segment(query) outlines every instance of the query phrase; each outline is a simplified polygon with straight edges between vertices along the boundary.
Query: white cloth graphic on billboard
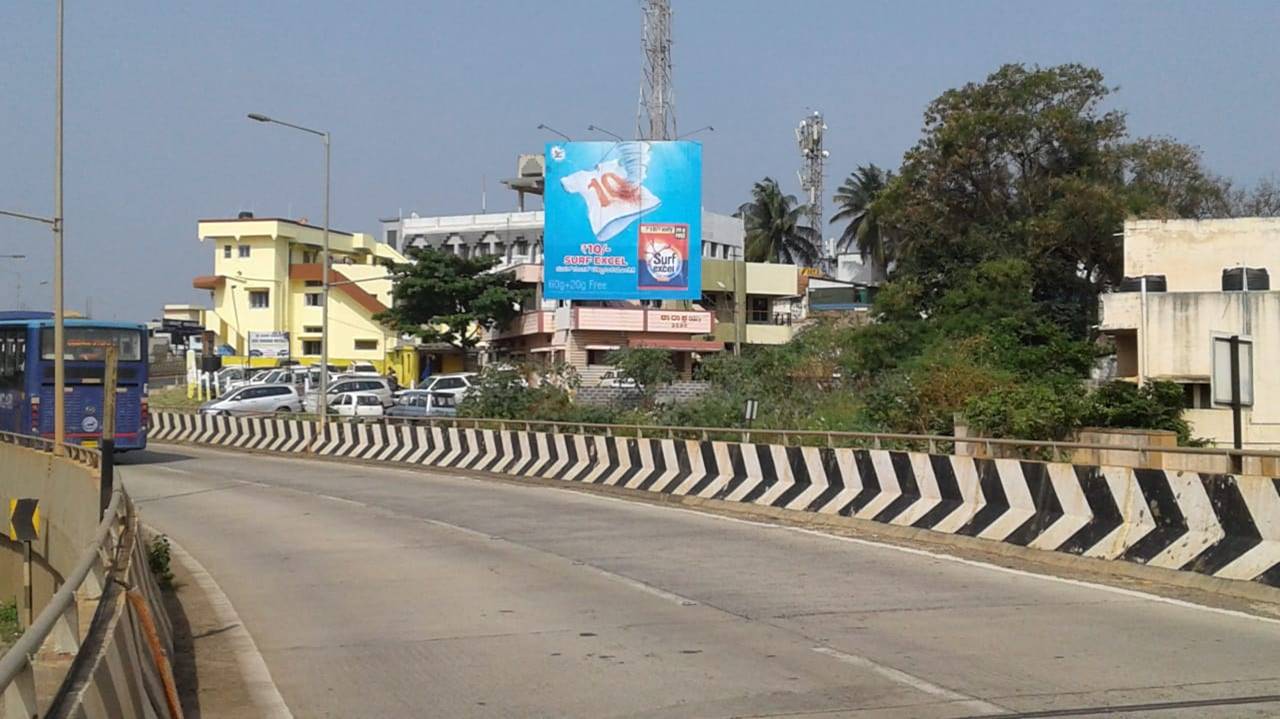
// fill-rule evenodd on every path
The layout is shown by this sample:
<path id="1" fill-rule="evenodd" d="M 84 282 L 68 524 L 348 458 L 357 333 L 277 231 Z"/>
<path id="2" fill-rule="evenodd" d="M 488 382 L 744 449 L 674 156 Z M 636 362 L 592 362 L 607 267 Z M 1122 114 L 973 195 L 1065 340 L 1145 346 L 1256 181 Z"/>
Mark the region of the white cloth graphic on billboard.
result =
<path id="1" fill-rule="evenodd" d="M 566 191 L 580 195 L 586 203 L 590 225 L 598 241 L 607 241 L 621 232 L 642 214 L 657 207 L 662 201 L 641 184 L 628 179 L 628 174 L 619 161 L 612 159 L 599 164 L 591 171 L 583 170 L 562 178 L 561 183 Z"/>

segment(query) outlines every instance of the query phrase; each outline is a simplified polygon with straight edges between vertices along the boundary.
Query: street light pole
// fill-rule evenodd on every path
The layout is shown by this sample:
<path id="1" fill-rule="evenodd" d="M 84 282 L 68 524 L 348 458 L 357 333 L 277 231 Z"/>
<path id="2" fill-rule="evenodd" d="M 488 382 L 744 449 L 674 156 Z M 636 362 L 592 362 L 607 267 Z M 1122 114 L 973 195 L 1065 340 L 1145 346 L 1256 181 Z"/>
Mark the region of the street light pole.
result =
<path id="1" fill-rule="evenodd" d="M 57 7 L 56 42 L 56 57 L 55 164 L 54 213 L 52 226 L 54 243 L 53 253 L 54 335 L 54 452 L 60 454 L 65 438 L 65 361 L 63 255 L 64 223 L 63 192 L 63 65 L 64 43 L 64 0 L 58 0 Z"/>
<path id="2" fill-rule="evenodd" d="M 322 137 L 324 146 L 324 181 L 325 191 L 322 252 L 322 280 L 321 361 L 320 384 L 317 405 L 320 416 L 321 435 L 326 437 L 327 419 L 327 397 L 329 356 L 328 333 L 328 322 L 330 283 L 330 169 L 331 142 L 329 133 L 325 132 Z"/>
<path id="3" fill-rule="evenodd" d="M 20 311 L 23 309 L 22 294 L 22 275 L 21 271 L 15 271 L 16 299 L 15 297 L 16 309 Z M 26 254 L 0 254 L 0 259 L 25 260 Z"/>
<path id="4" fill-rule="evenodd" d="M 330 172 L 331 140 L 329 132 L 314 129 L 275 119 L 259 113 L 250 113 L 246 116 L 253 121 L 275 124 L 319 136 L 322 140 L 324 148 L 324 220 L 321 264 L 322 278 L 321 360 L 317 404 L 321 434 L 325 436 L 327 428 L 327 394 L 329 379 L 328 313 L 330 286 Z"/>

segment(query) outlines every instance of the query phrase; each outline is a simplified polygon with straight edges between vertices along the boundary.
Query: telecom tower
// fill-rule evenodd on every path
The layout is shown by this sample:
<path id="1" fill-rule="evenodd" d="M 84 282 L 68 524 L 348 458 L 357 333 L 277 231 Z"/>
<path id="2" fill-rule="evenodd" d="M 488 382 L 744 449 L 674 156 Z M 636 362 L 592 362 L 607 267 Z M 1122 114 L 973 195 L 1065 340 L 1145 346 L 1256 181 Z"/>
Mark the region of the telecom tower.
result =
<path id="1" fill-rule="evenodd" d="M 819 245 L 816 249 L 823 263 L 831 263 L 832 253 L 825 238 L 822 217 L 823 189 L 825 165 L 829 152 L 823 148 L 825 132 L 828 128 L 819 111 L 814 111 L 811 115 L 804 118 L 796 129 L 796 136 L 802 159 L 802 167 L 798 174 L 801 188 L 808 193 L 809 217 L 810 225 L 817 234 Z"/>
<path id="2" fill-rule="evenodd" d="M 642 44 L 645 57 L 644 72 L 637 123 L 637 135 L 643 139 L 658 140 L 668 140 L 676 138 L 676 127 L 674 93 L 672 82 L 671 29 L 671 12 L 669 0 L 642 0 L 644 17 Z"/>

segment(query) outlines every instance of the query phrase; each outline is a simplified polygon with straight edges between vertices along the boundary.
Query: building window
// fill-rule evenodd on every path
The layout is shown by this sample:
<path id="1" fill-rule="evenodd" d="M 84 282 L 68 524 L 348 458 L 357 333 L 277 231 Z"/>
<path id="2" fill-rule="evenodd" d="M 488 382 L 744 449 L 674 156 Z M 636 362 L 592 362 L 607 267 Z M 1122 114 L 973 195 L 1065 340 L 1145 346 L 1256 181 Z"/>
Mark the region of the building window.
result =
<path id="1" fill-rule="evenodd" d="M 322 326 L 304 326 L 302 331 L 306 334 L 318 334 L 322 333 Z"/>
<path id="2" fill-rule="evenodd" d="M 362 351 L 376 351 L 378 348 L 378 340 L 374 339 L 356 339 L 354 342 L 354 349 Z"/>
<path id="3" fill-rule="evenodd" d="M 318 307 L 323 303 L 321 302 L 322 294 L 315 292 L 309 292 L 304 295 L 305 301 L 305 306 L 312 307 Z"/>
<path id="4" fill-rule="evenodd" d="M 305 280 L 305 287 L 322 287 L 322 281 L 320 280 Z"/>
<path id="5" fill-rule="evenodd" d="M 317 356 L 322 353 L 321 342 L 320 340 L 302 340 L 302 354 L 306 356 Z"/>
<path id="6" fill-rule="evenodd" d="M 1183 395 L 1183 407 L 1189 409 L 1213 409 L 1211 391 L 1211 385 L 1208 383 L 1182 383 Z"/>
<path id="7" fill-rule="evenodd" d="M 302 264 L 311 264 L 316 262 L 316 253 L 313 251 L 308 251 L 304 250 L 302 253 Z"/>
<path id="8" fill-rule="evenodd" d="M 386 244 L 395 249 L 398 237 L 398 231 L 393 229 L 386 230 Z"/>
<path id="9" fill-rule="evenodd" d="M 770 317 L 769 299 L 765 297 L 748 297 L 749 314 L 748 321 L 752 323 L 770 323 Z"/>
<path id="10" fill-rule="evenodd" d="M 251 249 L 249 245 L 240 245 L 239 248 L 239 254 L 238 252 L 240 258 L 249 258 Z"/>
<path id="11" fill-rule="evenodd" d="M 258 309 L 269 308 L 269 290 L 249 290 L 249 304 L 251 308 Z"/>
<path id="12" fill-rule="evenodd" d="M 609 357 L 612 353 L 612 350 L 592 349 L 587 350 L 587 365 L 609 365 Z"/>
<path id="13" fill-rule="evenodd" d="M 223 255 L 224 259 L 230 259 L 232 256 L 232 245 L 224 245 L 224 250 Z"/>

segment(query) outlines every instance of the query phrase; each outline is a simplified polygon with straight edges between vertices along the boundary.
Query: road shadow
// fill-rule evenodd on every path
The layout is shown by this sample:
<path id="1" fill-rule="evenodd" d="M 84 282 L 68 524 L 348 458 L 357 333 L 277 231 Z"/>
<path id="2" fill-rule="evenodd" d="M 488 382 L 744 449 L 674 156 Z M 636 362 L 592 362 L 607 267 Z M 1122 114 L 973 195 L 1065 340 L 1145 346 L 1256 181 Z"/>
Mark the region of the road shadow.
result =
<path id="1" fill-rule="evenodd" d="M 120 466 L 130 466 L 175 463 L 195 459 L 195 456 L 178 453 L 150 450 L 139 450 L 116 454 L 115 463 Z"/>
<path id="2" fill-rule="evenodd" d="M 183 713 L 185 719 L 199 719 L 201 715 L 199 697 L 199 683 L 194 646 L 194 639 L 188 617 L 177 595 L 177 586 L 162 589 L 163 601 L 172 625 L 174 653 L 172 668 Z"/>

